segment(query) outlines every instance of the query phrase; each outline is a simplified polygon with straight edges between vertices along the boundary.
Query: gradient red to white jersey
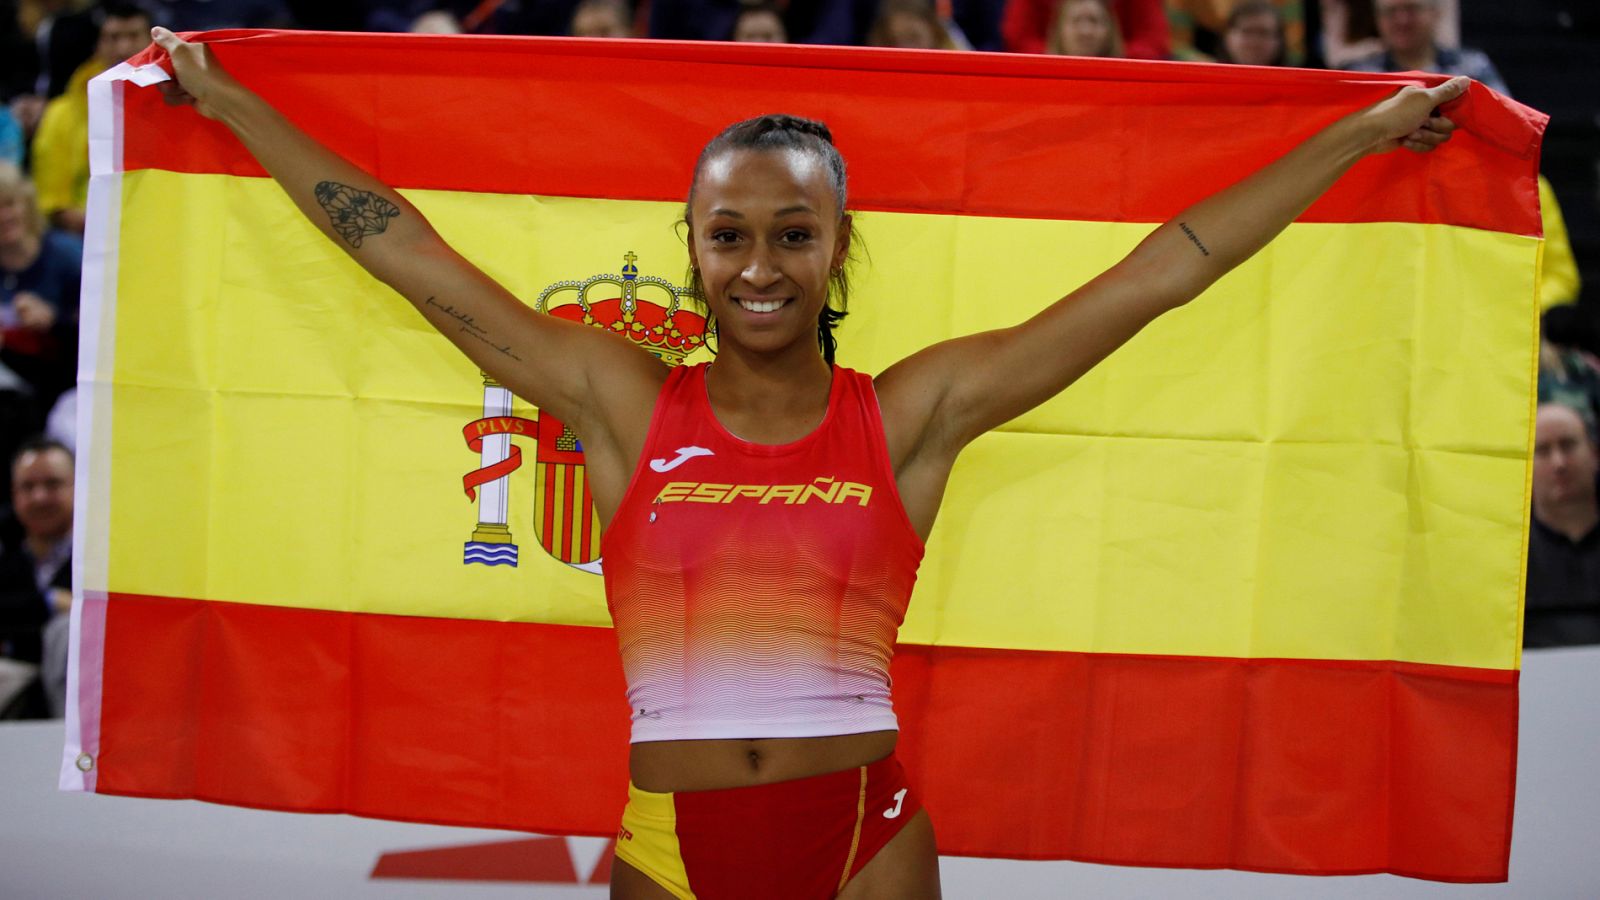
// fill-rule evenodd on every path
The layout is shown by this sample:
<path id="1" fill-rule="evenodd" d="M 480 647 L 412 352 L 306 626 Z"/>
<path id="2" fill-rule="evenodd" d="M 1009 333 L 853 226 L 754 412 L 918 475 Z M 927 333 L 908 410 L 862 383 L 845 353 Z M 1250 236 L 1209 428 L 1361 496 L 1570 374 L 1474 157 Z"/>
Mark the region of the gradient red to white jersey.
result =
<path id="1" fill-rule="evenodd" d="M 791 444 L 769 445 L 742 440 L 717 422 L 706 393 L 704 365 L 674 369 L 659 397 L 643 458 L 603 539 L 605 581 L 628 687 L 633 741 L 773 737 L 811 737 L 896 729 L 888 667 L 924 551 L 898 496 L 884 441 L 881 416 L 869 375 L 835 367 L 826 415 L 813 431 Z"/>

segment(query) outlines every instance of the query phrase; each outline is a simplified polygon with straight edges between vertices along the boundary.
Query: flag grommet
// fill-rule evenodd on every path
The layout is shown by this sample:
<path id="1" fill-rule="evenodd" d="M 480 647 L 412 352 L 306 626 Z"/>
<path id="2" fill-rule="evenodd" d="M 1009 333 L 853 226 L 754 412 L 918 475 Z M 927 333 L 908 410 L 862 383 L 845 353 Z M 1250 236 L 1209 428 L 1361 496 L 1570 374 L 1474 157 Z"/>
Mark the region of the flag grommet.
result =
<path id="1" fill-rule="evenodd" d="M 94 759 L 89 753 L 80 753 L 76 760 L 76 767 L 83 772 L 90 772 L 94 767 Z"/>

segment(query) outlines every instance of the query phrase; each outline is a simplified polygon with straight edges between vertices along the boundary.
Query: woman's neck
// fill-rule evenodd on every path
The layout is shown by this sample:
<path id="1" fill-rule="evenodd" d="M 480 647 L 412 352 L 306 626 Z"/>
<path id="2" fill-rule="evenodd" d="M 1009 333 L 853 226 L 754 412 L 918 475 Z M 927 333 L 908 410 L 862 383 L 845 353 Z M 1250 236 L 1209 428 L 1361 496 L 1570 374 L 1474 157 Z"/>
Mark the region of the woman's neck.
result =
<path id="1" fill-rule="evenodd" d="M 822 357 L 814 344 L 796 345 L 772 354 L 754 352 L 734 345 L 720 348 L 711 365 L 707 377 L 717 390 L 733 399 L 742 398 L 764 404 L 776 399 L 803 404 L 808 391 L 824 391 L 832 378 L 831 367 Z"/>
<path id="2" fill-rule="evenodd" d="M 803 356 L 798 354 L 775 358 L 740 352 L 731 348 L 718 354 L 706 373 L 707 389 L 714 411 L 725 428 L 744 439 L 761 443 L 786 443 L 803 436 L 818 424 L 825 413 L 832 381 L 832 367 L 813 349 Z"/>

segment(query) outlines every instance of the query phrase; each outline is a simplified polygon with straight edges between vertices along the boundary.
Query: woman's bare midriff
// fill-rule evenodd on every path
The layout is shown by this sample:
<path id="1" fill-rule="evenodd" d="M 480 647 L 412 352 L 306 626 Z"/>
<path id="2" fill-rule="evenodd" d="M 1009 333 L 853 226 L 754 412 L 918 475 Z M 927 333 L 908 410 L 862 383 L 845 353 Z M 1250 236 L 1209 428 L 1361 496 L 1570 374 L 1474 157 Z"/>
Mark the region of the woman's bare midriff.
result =
<path id="1" fill-rule="evenodd" d="M 631 744 L 629 773 L 634 784 L 643 790 L 657 793 L 708 790 L 757 785 L 808 777 L 867 765 L 889 755 L 895 748 L 898 732 L 892 730 L 830 737 L 660 741 Z"/>

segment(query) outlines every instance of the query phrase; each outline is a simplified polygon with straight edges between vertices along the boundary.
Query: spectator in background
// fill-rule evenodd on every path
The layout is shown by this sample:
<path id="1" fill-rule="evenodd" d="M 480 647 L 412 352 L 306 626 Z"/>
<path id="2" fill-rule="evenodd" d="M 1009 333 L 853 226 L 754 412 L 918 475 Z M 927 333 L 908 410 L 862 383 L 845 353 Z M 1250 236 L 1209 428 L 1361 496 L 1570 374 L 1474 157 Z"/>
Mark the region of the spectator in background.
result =
<path id="1" fill-rule="evenodd" d="M 22 120 L 12 108 L 13 98 L 34 97 L 33 101 L 22 100 L 23 105 L 37 100 L 33 93 L 37 79 L 38 65 L 37 54 L 31 40 L 21 30 L 15 3 L 8 0 L 0 0 L 0 161 L 7 161 L 19 166 L 24 165 L 27 135 L 32 126 L 25 127 Z M 42 102 L 36 107 L 42 110 Z M 35 114 L 33 125 L 38 121 Z"/>
<path id="2" fill-rule="evenodd" d="M 1509 91 L 1498 71 L 1484 53 L 1475 49 L 1441 46 L 1436 36 L 1440 21 L 1439 0 L 1374 0 L 1378 34 L 1383 47 L 1382 51 L 1350 61 L 1341 67 L 1348 70 L 1374 72 L 1419 71 L 1443 74 L 1468 76 L 1501 93 L 1509 95 Z"/>
<path id="3" fill-rule="evenodd" d="M 1533 470 L 1532 524 L 1530 528 L 1524 635 L 1525 647 L 1543 647 L 1600 643 L 1600 527 L 1600 512 L 1596 481 L 1600 471 L 1593 421 L 1562 403 L 1544 403 L 1537 410 Z"/>
<path id="4" fill-rule="evenodd" d="M 566 35 L 580 0 L 437 0 L 367 0 L 366 30 L 396 32 L 526 35 Z M 304 7 L 305 0 L 289 4 Z"/>
<path id="5" fill-rule="evenodd" d="M 967 48 L 985 51 L 1002 51 L 1006 49 L 1001 32 L 1001 21 L 1007 0 L 949 0 L 950 14 L 947 26 L 960 35 L 957 43 L 964 43 Z"/>
<path id="6" fill-rule="evenodd" d="M 1320 0 L 1316 5 L 1321 18 L 1320 49 L 1324 63 L 1331 68 L 1342 68 L 1353 60 L 1379 52 L 1383 48 L 1378 36 L 1372 0 Z M 1436 7 L 1439 17 L 1435 38 L 1440 45 L 1453 47 L 1460 45 L 1458 0 L 1438 0 Z"/>
<path id="7" fill-rule="evenodd" d="M 1277 6 L 1267 0 L 1246 0 L 1235 7 L 1224 28 L 1219 56 L 1220 61 L 1234 64 L 1264 66 L 1281 66 L 1287 64 L 1284 20 Z"/>
<path id="8" fill-rule="evenodd" d="M 1121 57 L 1123 53 L 1122 37 L 1106 0 L 1061 0 L 1050 30 L 1047 48 L 1050 54 L 1086 57 Z"/>
<path id="9" fill-rule="evenodd" d="M 31 386 L 8 367 L 0 362 L 0 459 L 11 459 L 26 436 L 36 432 L 40 409 L 36 404 Z M 10 469 L 0 465 L 0 497 L 10 497 Z"/>
<path id="10" fill-rule="evenodd" d="M 200 31 L 233 28 L 287 28 L 294 24 L 284 0 L 143 0 L 158 23 L 175 31 Z"/>
<path id="11" fill-rule="evenodd" d="M 37 666 L 45 659 L 45 631 L 60 632 L 60 626 L 50 627 L 69 611 L 71 602 L 71 554 L 73 511 L 73 459 L 71 453 L 58 443 L 43 438 L 25 442 L 11 464 L 13 512 L 0 522 L 0 656 Z M 52 657 L 51 664 L 39 672 L 42 691 L 27 714 L 48 715 L 64 694 L 65 660 Z"/>
<path id="12" fill-rule="evenodd" d="M 793 43 L 848 45 L 860 45 L 867 35 L 879 7 L 876 0 L 651 0 L 649 7 L 649 36 L 655 38 L 686 40 L 726 40 L 733 32 L 735 22 L 743 9 L 769 2 L 781 14 L 788 40 Z"/>
<path id="13" fill-rule="evenodd" d="M 582 0 L 573 13 L 570 26 L 570 34 L 575 37 L 598 38 L 626 38 L 632 36 L 632 13 L 622 0 Z"/>
<path id="14" fill-rule="evenodd" d="M 91 11 L 83 10 L 87 0 L 33 0 L 17 4 L 0 1 L 0 14 L 6 18 L 0 25 L 0 101 L 4 101 L 6 109 L 0 120 L 11 118 L 20 134 L 20 151 L 3 136 L 0 140 L 8 146 L 0 158 L 12 160 L 27 169 L 27 150 L 48 100 L 64 90 L 73 73 L 93 52 L 97 31 Z M 0 130 L 12 131 L 1 123 Z"/>
<path id="15" fill-rule="evenodd" d="M 1542 256 L 1539 303 L 1541 311 L 1547 311 L 1553 307 L 1575 302 L 1579 295 L 1581 281 L 1562 212 L 1553 188 L 1548 179 L 1541 174 L 1538 178 L 1539 199 L 1545 246 Z"/>
<path id="16" fill-rule="evenodd" d="M 11 110 L 10 105 L 0 105 L 0 162 L 20 168 L 25 162 L 26 139 L 23 127 Z"/>
<path id="17" fill-rule="evenodd" d="M 12 97 L 6 105 L 8 111 L 20 128 L 24 144 L 23 159 L 25 168 L 29 167 L 28 156 L 32 141 L 47 103 L 46 98 L 37 94 L 29 93 Z"/>
<path id="18" fill-rule="evenodd" d="M 423 12 L 410 21 L 405 31 L 415 34 L 463 34 L 462 24 L 453 12 L 441 9 L 431 9 Z"/>
<path id="19" fill-rule="evenodd" d="M 1124 42 L 1123 55 L 1129 58 L 1146 59 L 1167 59 L 1170 55 L 1170 37 L 1166 11 L 1161 0 L 1114 0 L 1110 4 Z M 1055 17 L 1059 0 L 1010 0 L 1005 10 L 1002 29 L 1007 47 L 1014 52 L 1047 53 L 1046 45 L 1051 23 Z"/>
<path id="20" fill-rule="evenodd" d="M 29 382 L 40 409 L 45 409 L 74 380 L 78 302 L 83 244 L 76 236 L 46 229 L 30 182 L 15 166 L 0 163 L 0 330 L 0 362 Z"/>
<path id="21" fill-rule="evenodd" d="M 872 46 L 908 49 L 954 49 L 955 46 L 931 4 L 925 0 L 884 0 L 878 17 L 869 33 L 869 42 Z"/>
<path id="22" fill-rule="evenodd" d="M 1166 0 L 1171 28 L 1172 54 L 1175 59 L 1228 61 L 1254 65 L 1304 65 L 1306 56 L 1303 0 Z M 1259 29 L 1266 24 L 1269 16 L 1276 34 L 1278 62 L 1245 62 L 1227 59 L 1227 34 L 1241 27 L 1237 23 L 1243 19 L 1248 29 Z M 1241 16 L 1241 11 L 1249 9 L 1249 16 Z"/>
<path id="23" fill-rule="evenodd" d="M 76 454 L 76 386 L 70 388 L 59 397 L 46 418 L 45 435 L 51 439 L 59 442 Z"/>
<path id="24" fill-rule="evenodd" d="M 1375 16 L 1370 0 L 1320 0 L 1318 7 L 1321 23 L 1320 48 L 1324 65 L 1333 69 L 1341 69 L 1358 59 L 1381 52 L 1382 44 L 1377 35 Z"/>
<path id="25" fill-rule="evenodd" d="M 775 6 L 768 2 L 741 10 L 735 22 L 730 39 L 736 42 L 772 43 L 787 43 L 787 34 L 782 18 Z"/>
<path id="26" fill-rule="evenodd" d="M 1544 313 L 1541 322 L 1537 399 L 1539 403 L 1560 403 L 1582 411 L 1586 419 L 1600 421 L 1600 362 L 1586 348 L 1596 346 L 1589 316 L 1574 304 L 1553 307 Z"/>
<path id="27" fill-rule="evenodd" d="M 323 31 L 364 31 L 364 21 L 380 0 L 284 0 L 296 28 Z"/>
<path id="28" fill-rule="evenodd" d="M 16 0 L 0 0 L 0 101 L 8 101 L 11 97 L 34 90 L 38 72 L 38 60 L 31 34 L 23 29 Z"/>
<path id="29" fill-rule="evenodd" d="M 100 29 L 94 55 L 76 70 L 65 92 L 47 104 L 33 140 L 32 167 L 40 207 L 53 226 L 79 235 L 83 230 L 89 173 L 88 150 L 88 81 L 102 71 L 125 60 L 150 43 L 151 16 L 139 6 L 122 2 L 106 2 L 99 7 Z"/>
<path id="30" fill-rule="evenodd" d="M 32 66 L 33 81 L 28 89 L 42 101 L 61 95 L 65 91 L 78 67 L 93 55 L 99 30 L 96 7 L 88 0 L 36 0 L 19 4 L 16 10 L 19 29 L 32 43 L 32 52 L 19 63 Z"/>

